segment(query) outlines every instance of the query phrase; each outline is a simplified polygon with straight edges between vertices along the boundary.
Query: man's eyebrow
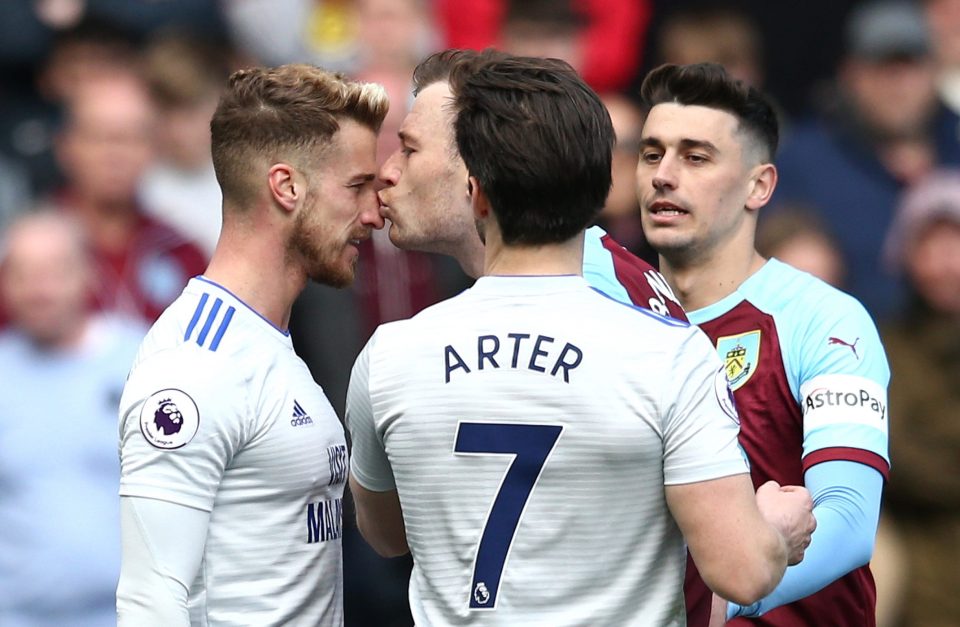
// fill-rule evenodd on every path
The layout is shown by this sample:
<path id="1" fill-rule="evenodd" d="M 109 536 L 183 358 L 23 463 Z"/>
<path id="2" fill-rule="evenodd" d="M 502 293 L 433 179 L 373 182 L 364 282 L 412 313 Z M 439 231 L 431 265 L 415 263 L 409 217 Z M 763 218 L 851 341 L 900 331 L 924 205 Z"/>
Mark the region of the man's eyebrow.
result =
<path id="1" fill-rule="evenodd" d="M 408 132 L 402 129 L 398 131 L 398 136 L 403 144 L 415 143 L 417 139 Z"/>
<path id="2" fill-rule="evenodd" d="M 703 150 L 712 154 L 718 154 L 719 150 L 712 142 L 705 140 L 692 139 L 688 138 L 684 138 L 679 141 L 679 148 L 684 151 L 694 149 L 698 149 Z M 664 145 L 662 141 L 655 137 L 644 137 L 639 140 L 639 148 L 652 148 L 663 149 Z"/>
<path id="3" fill-rule="evenodd" d="M 680 142 L 680 148 L 684 150 L 696 149 L 700 149 L 713 154 L 719 154 L 719 149 L 711 142 L 706 140 L 702 140 L 683 138 Z"/>
<path id="4" fill-rule="evenodd" d="M 663 144 L 660 140 L 655 137 L 641 137 L 638 143 L 640 148 L 650 147 L 655 148 L 663 148 Z"/>
<path id="5" fill-rule="evenodd" d="M 350 185 L 358 183 L 368 182 L 376 179 L 376 175 L 373 173 L 363 173 L 352 176 L 349 180 Z"/>

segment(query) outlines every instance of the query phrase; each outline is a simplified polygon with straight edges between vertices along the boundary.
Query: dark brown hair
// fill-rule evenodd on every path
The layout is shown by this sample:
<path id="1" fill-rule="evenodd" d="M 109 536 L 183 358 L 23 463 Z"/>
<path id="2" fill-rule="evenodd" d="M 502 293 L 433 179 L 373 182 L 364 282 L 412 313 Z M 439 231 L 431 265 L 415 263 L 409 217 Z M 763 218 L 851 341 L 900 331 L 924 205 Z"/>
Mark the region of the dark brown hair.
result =
<path id="1" fill-rule="evenodd" d="M 659 104 L 670 103 L 703 106 L 728 112 L 739 120 L 740 129 L 748 134 L 764 150 L 764 161 L 771 161 L 776 153 L 779 139 L 779 126 L 775 111 L 769 100 L 758 90 L 732 78 L 721 65 L 713 63 L 699 63 L 688 65 L 665 64 L 651 71 L 644 80 L 641 87 L 641 96 L 645 106 L 649 109 Z"/>
<path id="2" fill-rule="evenodd" d="M 604 204 L 611 185 L 611 163 L 614 134 L 610 117 L 599 97 L 566 62 L 560 60 L 514 56 L 489 49 L 454 65 L 448 78 L 455 99 L 457 147 L 471 175 L 477 179 L 489 199 L 505 243 L 533 245 L 563 242 L 574 236 L 592 222 Z"/>

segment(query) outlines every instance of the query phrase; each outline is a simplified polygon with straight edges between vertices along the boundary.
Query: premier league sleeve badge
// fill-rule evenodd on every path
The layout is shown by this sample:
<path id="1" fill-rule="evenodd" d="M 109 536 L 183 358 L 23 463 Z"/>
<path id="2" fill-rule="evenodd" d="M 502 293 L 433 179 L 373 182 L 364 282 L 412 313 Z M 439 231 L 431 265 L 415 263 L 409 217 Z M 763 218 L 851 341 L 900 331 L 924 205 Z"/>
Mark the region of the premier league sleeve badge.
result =
<path id="1" fill-rule="evenodd" d="M 140 430 L 147 441 L 156 448 L 167 449 L 179 449 L 192 440 L 199 428 L 199 412 L 196 404 L 190 396 L 181 390 L 171 388 L 158 391 L 150 396 L 143 404 L 140 414 Z"/>

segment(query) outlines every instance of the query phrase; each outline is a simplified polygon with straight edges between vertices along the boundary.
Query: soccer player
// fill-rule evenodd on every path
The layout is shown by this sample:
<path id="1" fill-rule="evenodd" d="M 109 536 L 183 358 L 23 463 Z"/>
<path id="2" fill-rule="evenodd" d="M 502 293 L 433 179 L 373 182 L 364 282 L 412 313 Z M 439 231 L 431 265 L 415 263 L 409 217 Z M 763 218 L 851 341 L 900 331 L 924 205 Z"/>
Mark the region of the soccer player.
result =
<path id="1" fill-rule="evenodd" d="M 292 304 L 309 279 L 341 288 L 353 281 L 358 242 L 383 225 L 375 192 L 377 134 L 389 103 L 379 85 L 356 83 L 306 64 L 275 68 L 242 70 L 233 74 L 211 122 L 213 160 L 223 195 L 223 228 L 210 265 L 161 316 L 144 341 L 127 382 L 120 407 L 122 564 L 117 600 L 120 625 L 342 624 L 341 544 L 343 491 L 347 475 L 347 449 L 343 430 L 331 406 L 293 350 L 287 326 Z"/>
<path id="2" fill-rule="evenodd" d="M 430 55 L 416 67 L 413 76 L 415 101 L 399 130 L 401 147 L 389 157 L 380 170 L 380 176 L 386 186 L 380 193 L 383 216 L 391 221 L 389 233 L 392 242 L 400 248 L 444 254 L 455 258 L 468 275 L 477 279 L 483 272 L 483 244 L 478 237 L 468 197 L 464 190 L 466 170 L 454 138 L 449 75 L 454 65 L 474 58 L 480 53 L 470 50 L 448 50 Z M 663 277 L 647 263 L 626 250 L 597 225 L 586 230 L 582 274 L 591 284 L 617 300 L 650 309 L 683 320 L 687 318 Z"/>
<path id="3" fill-rule="evenodd" d="M 769 200 L 778 180 L 772 161 L 779 136 L 774 110 L 760 92 L 730 78 L 719 65 L 700 64 L 687 66 L 664 65 L 647 75 L 640 93 L 650 109 L 643 129 L 637 177 L 645 235 L 660 255 L 661 268 L 690 317 L 715 343 L 742 419 L 740 440 L 750 461 L 755 486 L 773 480 L 783 484 L 804 484 L 813 495 L 818 527 L 803 563 L 791 568 L 775 591 L 755 604 L 730 604 L 729 616 L 761 617 L 748 624 L 785 626 L 822 625 L 861 627 L 874 625 L 875 590 L 868 566 L 876 531 L 882 487 L 888 470 L 887 405 L 888 364 L 873 321 L 857 300 L 774 259 L 766 260 L 753 248 L 757 214 Z"/>
<path id="4" fill-rule="evenodd" d="M 466 165 L 462 185 L 486 248 L 475 287 L 408 320 L 382 325 L 356 360 L 348 394 L 347 419 L 353 442 L 351 484 L 361 533 L 383 555 L 413 554 L 410 605 L 416 624 L 685 625 L 682 595 L 685 537 L 709 584 L 743 602 L 764 596 L 777 582 L 788 561 L 799 559 L 813 525 L 808 492 L 766 483 L 755 496 L 737 441 L 737 420 L 721 365 L 705 335 L 686 323 L 623 304 L 591 288 L 581 276 L 584 231 L 602 207 L 609 188 L 613 128 L 601 101 L 564 61 L 513 57 L 490 51 L 455 66 L 449 77 L 457 148 Z"/>

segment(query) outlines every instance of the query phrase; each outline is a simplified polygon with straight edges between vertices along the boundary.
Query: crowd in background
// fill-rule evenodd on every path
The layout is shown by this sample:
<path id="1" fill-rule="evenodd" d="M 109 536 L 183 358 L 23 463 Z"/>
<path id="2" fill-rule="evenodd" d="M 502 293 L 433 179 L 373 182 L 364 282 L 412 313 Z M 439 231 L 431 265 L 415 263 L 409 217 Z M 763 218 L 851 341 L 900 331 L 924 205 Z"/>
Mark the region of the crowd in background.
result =
<path id="1" fill-rule="evenodd" d="M 218 238 L 221 199 L 209 154 L 209 120 L 229 72 L 245 66 L 309 62 L 385 85 L 392 104 L 378 144 L 381 161 L 397 147 L 396 131 L 411 101 L 411 72 L 421 57 L 440 48 L 496 46 L 516 53 L 565 58 L 576 67 L 607 103 L 618 138 L 613 162 L 614 183 L 600 222 L 617 240 L 655 265 L 657 257 L 644 242 L 633 180 L 644 113 L 637 104 L 637 85 L 646 71 L 660 63 L 714 61 L 775 97 L 783 119 L 777 193 L 761 218 L 758 246 L 765 253 L 812 273 L 858 297 L 881 326 L 892 370 L 889 404 L 892 467 L 875 565 L 881 625 L 935 627 L 960 624 L 960 379 L 960 0 L 886 1 L 812 0 L 808 2 L 645 0 L 8 0 L 0 4 L 0 464 L 0 625 L 110 624 L 118 559 L 116 406 L 126 372 L 141 335 L 193 276 L 201 274 Z M 378 323 L 409 316 L 470 284 L 455 263 L 438 256 L 400 251 L 380 231 L 362 245 L 356 282 L 346 291 L 311 284 L 294 307 L 291 331 L 299 352 L 341 416 L 351 364 Z M 378 559 L 350 525 L 344 536 L 347 625 L 410 625 L 405 593 L 410 561 Z"/>

